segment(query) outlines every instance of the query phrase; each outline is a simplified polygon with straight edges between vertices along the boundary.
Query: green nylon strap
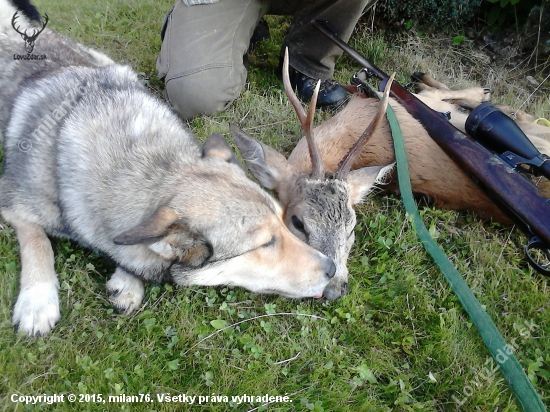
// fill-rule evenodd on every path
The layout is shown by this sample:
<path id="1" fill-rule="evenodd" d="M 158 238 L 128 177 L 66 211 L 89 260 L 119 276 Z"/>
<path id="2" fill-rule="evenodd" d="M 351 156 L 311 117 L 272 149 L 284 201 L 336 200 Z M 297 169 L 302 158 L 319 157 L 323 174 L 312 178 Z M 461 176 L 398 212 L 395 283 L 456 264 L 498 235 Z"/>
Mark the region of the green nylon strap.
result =
<path id="1" fill-rule="evenodd" d="M 399 188 L 406 212 L 411 217 L 417 235 L 424 247 L 441 271 L 480 334 L 487 348 L 497 363 L 501 372 L 524 411 L 529 412 L 541 412 L 546 411 L 545 407 L 521 366 L 488 314 L 484 311 L 481 305 L 467 285 L 463 278 L 431 236 L 420 216 L 412 192 L 407 157 L 400 127 L 393 109 L 388 105 L 386 114 L 391 129 L 397 166 Z"/>

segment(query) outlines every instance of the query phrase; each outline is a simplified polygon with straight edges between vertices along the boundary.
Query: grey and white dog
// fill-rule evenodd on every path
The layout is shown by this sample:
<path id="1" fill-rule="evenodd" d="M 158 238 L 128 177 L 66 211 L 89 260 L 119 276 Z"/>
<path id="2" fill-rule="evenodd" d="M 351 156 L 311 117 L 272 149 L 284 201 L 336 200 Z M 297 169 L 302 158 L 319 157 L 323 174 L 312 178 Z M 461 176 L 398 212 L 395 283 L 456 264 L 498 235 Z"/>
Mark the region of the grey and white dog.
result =
<path id="1" fill-rule="evenodd" d="M 3 174 L 0 180 L 1 214 L 15 230 L 20 244 L 21 266 L 20 292 L 13 313 L 13 323 L 27 335 L 47 334 L 60 318 L 58 291 L 59 283 L 55 272 L 53 251 L 47 235 L 68 237 L 105 254 L 116 262 L 118 268 L 106 284 L 111 301 L 122 312 L 129 313 L 141 305 L 144 294 L 143 281 L 163 282 L 172 281 L 181 285 L 237 285 L 259 293 L 274 293 L 289 297 L 320 297 L 335 272 L 334 262 L 297 238 L 285 227 L 281 208 L 275 200 L 247 178 L 224 139 L 218 135 L 211 136 L 201 149 L 177 116 L 164 104 L 147 91 L 130 68 L 116 64 L 106 56 L 73 41 L 47 28 L 43 29 L 34 46 L 35 58 L 24 59 L 25 43 L 10 24 L 19 8 L 36 10 L 25 1 L 16 4 L 0 0 L 0 130 L 4 146 Z M 33 27 L 32 21 L 20 12 L 17 19 L 19 32 Z"/>

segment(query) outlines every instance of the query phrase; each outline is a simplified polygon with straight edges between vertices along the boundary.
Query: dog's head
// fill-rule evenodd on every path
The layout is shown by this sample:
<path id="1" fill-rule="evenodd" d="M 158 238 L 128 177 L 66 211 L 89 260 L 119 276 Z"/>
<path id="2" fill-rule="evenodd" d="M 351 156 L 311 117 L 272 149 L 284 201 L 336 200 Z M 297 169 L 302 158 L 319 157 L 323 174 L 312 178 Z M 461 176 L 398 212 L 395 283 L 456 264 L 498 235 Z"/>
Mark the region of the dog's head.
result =
<path id="1" fill-rule="evenodd" d="M 272 293 L 294 298 L 311 297 L 320 297 L 335 272 L 335 266 L 332 260 L 298 239 L 284 224 L 282 210 L 278 203 L 255 183 L 248 179 L 225 140 L 220 135 L 212 135 L 204 144 L 201 160 L 185 171 L 185 181 L 172 199 L 136 226 L 115 238 L 115 243 L 127 245 L 145 244 L 153 251 L 172 263 L 171 272 L 174 282 L 183 285 L 231 285 L 240 286 L 257 293 Z"/>

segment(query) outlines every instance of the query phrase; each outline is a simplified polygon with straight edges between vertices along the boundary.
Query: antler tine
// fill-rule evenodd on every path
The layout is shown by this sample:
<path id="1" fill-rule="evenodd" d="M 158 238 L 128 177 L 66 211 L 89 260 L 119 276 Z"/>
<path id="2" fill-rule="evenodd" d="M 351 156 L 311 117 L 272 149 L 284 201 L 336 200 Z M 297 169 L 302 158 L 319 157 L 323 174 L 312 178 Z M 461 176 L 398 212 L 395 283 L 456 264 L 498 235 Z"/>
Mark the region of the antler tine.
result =
<path id="1" fill-rule="evenodd" d="M 283 81 L 285 93 L 295 110 L 303 130 L 308 145 L 312 166 L 311 178 L 316 179 L 322 179 L 324 176 L 324 171 L 319 148 L 315 142 L 313 136 L 313 120 L 315 112 L 316 103 L 320 87 L 320 80 L 317 84 L 312 97 L 307 115 L 302 105 L 294 92 L 289 80 L 289 66 L 288 47 L 285 51 L 283 66 Z"/>
<path id="2" fill-rule="evenodd" d="M 18 11 L 13 15 L 12 20 L 12 26 L 17 33 L 21 35 L 25 34 L 23 32 L 22 34 L 19 30 L 19 27 L 21 26 L 15 26 L 17 18 L 19 17 L 19 13 Z"/>
<path id="3" fill-rule="evenodd" d="M 45 14 L 45 20 L 42 24 L 42 27 L 40 28 L 35 28 L 34 27 L 32 36 L 28 36 L 29 38 L 30 39 L 35 40 L 38 36 L 45 28 L 49 20 L 49 18 L 47 14 Z"/>
<path id="4" fill-rule="evenodd" d="M 289 100 L 293 106 L 295 110 L 301 125 L 303 127 L 306 117 L 306 113 L 297 97 L 294 92 L 292 87 L 290 83 L 289 72 L 289 65 L 288 48 L 286 48 L 284 57 L 283 66 L 283 83 L 285 92 Z"/>
<path id="5" fill-rule="evenodd" d="M 310 176 L 312 179 L 319 180 L 323 179 L 325 175 L 320 150 L 314 139 L 313 130 L 313 123 L 315 112 L 316 104 L 321 83 L 321 80 L 318 80 L 310 104 L 307 117 L 305 123 L 305 127 L 303 128 L 308 144 L 309 151 L 312 164 L 312 171 Z"/>
<path id="6" fill-rule="evenodd" d="M 335 174 L 335 179 L 346 180 L 352 166 L 362 147 L 371 136 L 372 136 L 382 120 L 385 114 L 388 102 L 391 85 L 395 77 L 395 73 L 393 73 L 388 80 L 385 87 L 382 98 L 379 104 L 378 112 L 377 113 L 369 125 L 357 141 L 340 162 L 337 170 Z"/>
<path id="7" fill-rule="evenodd" d="M 46 14 L 44 14 L 45 20 L 43 24 L 42 23 L 42 27 L 39 32 L 40 33 L 44 30 L 49 20 L 49 16 Z"/>

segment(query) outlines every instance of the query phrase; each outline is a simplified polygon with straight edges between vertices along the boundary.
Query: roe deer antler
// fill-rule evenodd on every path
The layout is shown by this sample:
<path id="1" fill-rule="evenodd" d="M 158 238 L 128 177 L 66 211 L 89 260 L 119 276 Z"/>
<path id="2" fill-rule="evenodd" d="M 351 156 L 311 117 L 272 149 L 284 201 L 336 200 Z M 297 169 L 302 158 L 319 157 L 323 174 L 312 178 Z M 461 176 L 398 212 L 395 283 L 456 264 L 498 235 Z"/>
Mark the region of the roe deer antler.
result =
<path id="1" fill-rule="evenodd" d="M 320 87 L 320 80 L 318 81 L 310 103 L 307 116 L 304 109 L 292 88 L 289 77 L 289 64 L 288 49 L 286 47 L 283 66 L 283 82 L 286 95 L 293 106 L 300 122 L 307 141 L 312 165 L 312 169 L 310 177 L 313 179 L 320 180 L 325 177 L 325 173 L 319 148 L 314 140 L 312 127 L 316 104 L 317 99 Z"/>
<path id="2" fill-rule="evenodd" d="M 378 111 L 372 121 L 349 151 L 340 161 L 337 169 L 335 173 L 335 178 L 345 181 L 357 156 L 359 155 L 361 149 L 366 142 L 374 133 L 381 122 L 386 112 L 391 86 L 396 73 L 393 73 L 388 80 L 383 93 L 383 97 L 378 104 Z"/>

